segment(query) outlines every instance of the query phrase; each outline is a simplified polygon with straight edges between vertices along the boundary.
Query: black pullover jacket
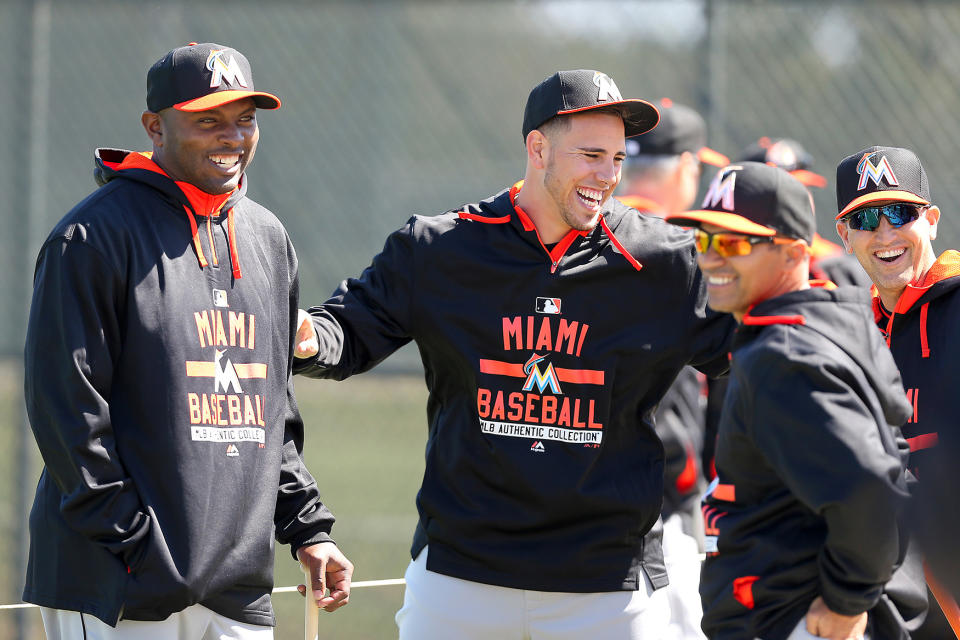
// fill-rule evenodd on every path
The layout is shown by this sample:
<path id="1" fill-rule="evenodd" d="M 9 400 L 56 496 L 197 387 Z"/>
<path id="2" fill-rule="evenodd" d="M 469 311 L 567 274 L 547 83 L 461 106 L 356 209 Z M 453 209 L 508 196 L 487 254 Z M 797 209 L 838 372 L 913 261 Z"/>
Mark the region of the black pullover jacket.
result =
<path id="1" fill-rule="evenodd" d="M 667 584 L 656 525 L 663 496 L 663 449 L 654 430 L 652 413 L 681 368 L 689 362 L 710 374 L 725 372 L 732 319 L 707 312 L 691 233 L 608 199 L 598 225 L 588 232 L 571 231 L 548 252 L 526 213 L 513 202 L 521 183 L 487 200 L 436 217 L 415 217 L 388 238 L 384 249 L 358 279 L 347 280 L 324 305 L 310 309 L 321 341 L 320 355 L 307 367 L 309 375 L 339 379 L 365 371 L 412 339 L 420 349 L 429 395 L 425 476 L 416 500 L 420 518 L 411 550 L 414 557 L 429 543 L 427 569 L 463 579 L 521 589 L 575 592 L 634 590 L 643 584 L 641 569 L 657 587 Z"/>
<path id="2" fill-rule="evenodd" d="M 25 355 L 25 397 L 31 425 L 45 463 L 30 518 L 31 542 L 24 600 L 47 607 L 87 612 L 112 625 L 123 619 L 160 620 L 196 602 L 235 620 L 262 625 L 275 623 L 270 598 L 273 581 L 274 538 L 294 547 L 328 540 L 333 517 L 320 502 L 317 487 L 302 461 L 303 427 L 294 398 L 291 365 L 298 301 L 297 258 L 284 228 L 272 213 L 245 197 L 245 181 L 230 195 L 210 196 L 185 183 L 175 183 L 145 154 L 103 149 L 97 155 L 98 181 L 106 183 L 68 213 L 47 237 L 37 260 Z"/>
<path id="3" fill-rule="evenodd" d="M 700 586 L 704 609 L 702 628 L 711 639 L 785 639 L 819 594 L 832 611 L 850 616 L 870 610 L 871 637 L 886 640 L 907 638 L 904 621 L 914 619 L 925 611 L 925 589 L 917 555 L 909 554 L 898 516 L 908 495 L 906 467 L 908 449 L 898 427 L 911 415 L 896 366 L 872 320 L 866 289 L 814 287 L 760 302 L 746 314 L 734 340 L 729 381 L 718 436 L 716 459 L 717 475 L 703 502 L 707 548 Z"/>

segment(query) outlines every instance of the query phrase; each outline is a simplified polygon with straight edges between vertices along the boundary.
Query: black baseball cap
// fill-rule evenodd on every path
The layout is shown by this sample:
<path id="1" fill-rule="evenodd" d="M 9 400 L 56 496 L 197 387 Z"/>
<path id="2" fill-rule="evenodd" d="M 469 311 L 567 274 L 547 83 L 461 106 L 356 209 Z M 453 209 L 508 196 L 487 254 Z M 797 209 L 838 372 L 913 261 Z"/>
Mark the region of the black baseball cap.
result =
<path id="1" fill-rule="evenodd" d="M 522 131 L 524 140 L 530 132 L 557 115 L 565 115 L 610 106 L 619 106 L 625 127 L 625 137 L 632 137 L 643 133 L 657 126 L 659 114 L 656 108 L 647 101 L 636 99 L 623 99 L 613 79 L 600 71 L 580 69 L 560 71 L 547 78 L 531 90 L 525 108 Z"/>
<path id="2" fill-rule="evenodd" d="M 805 185 L 815 187 L 824 188 L 828 185 L 825 177 L 811 171 L 813 163 L 813 157 L 798 141 L 787 138 L 771 138 L 764 135 L 754 143 L 746 147 L 741 153 L 738 161 L 752 161 L 768 163 L 781 168 L 787 171 Z"/>
<path id="3" fill-rule="evenodd" d="M 837 168 L 837 185 L 838 220 L 854 210 L 868 204 L 884 202 L 903 202 L 924 205 L 930 204 L 930 195 L 927 176 L 916 154 L 908 149 L 894 147 L 872 146 L 847 157 L 840 162 Z"/>
<path id="4" fill-rule="evenodd" d="M 732 164 L 718 171 L 711 183 L 700 210 L 688 211 L 667 217 L 667 222 L 688 227 L 698 227 L 704 224 L 711 224 L 733 232 L 761 236 L 777 236 L 802 239 L 812 244 L 815 228 L 815 219 L 810 195 L 805 186 L 785 170 L 763 163 L 746 161 Z"/>
<path id="5" fill-rule="evenodd" d="M 722 168 L 729 164 L 729 159 L 724 155 L 706 146 L 707 138 L 707 128 L 704 120 L 697 111 L 687 106 L 676 103 L 668 98 L 663 98 L 655 104 L 661 118 L 655 128 L 630 139 L 626 143 L 627 162 L 633 157 L 655 155 L 679 155 L 685 152 L 693 153 L 701 162 Z"/>
<path id="6" fill-rule="evenodd" d="M 151 67 L 147 75 L 147 108 L 154 113 L 171 106 L 178 110 L 191 112 L 208 110 L 249 96 L 260 109 L 278 109 L 281 105 L 280 99 L 272 94 L 255 90 L 249 62 L 243 54 L 229 47 L 213 43 L 191 44 L 171 50 Z"/>

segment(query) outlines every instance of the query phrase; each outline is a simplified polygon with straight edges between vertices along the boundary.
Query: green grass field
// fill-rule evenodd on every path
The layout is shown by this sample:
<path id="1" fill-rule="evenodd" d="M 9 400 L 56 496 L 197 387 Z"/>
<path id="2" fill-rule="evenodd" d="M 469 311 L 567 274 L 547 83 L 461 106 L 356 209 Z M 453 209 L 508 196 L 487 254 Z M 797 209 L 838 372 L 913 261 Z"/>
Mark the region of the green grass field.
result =
<path id="1" fill-rule="evenodd" d="M 409 548 L 416 521 L 415 497 L 423 473 L 426 432 L 426 391 L 422 376 L 366 375 L 340 382 L 296 378 L 297 397 L 307 429 L 304 458 L 317 480 L 324 500 L 337 517 L 333 536 L 356 567 L 355 581 L 402 578 L 409 560 Z M 320 612 L 320 640 L 379 640 L 397 637 L 393 616 L 402 603 L 403 586 L 360 588 L 352 593 L 349 605 L 334 613 Z M 303 600 L 297 593 L 274 597 L 278 620 L 276 640 L 299 640 L 303 638 Z M 277 549 L 276 584 L 282 586 L 299 584 L 302 574 L 285 547 Z"/>
<path id="2" fill-rule="evenodd" d="M 369 374 L 338 383 L 297 377 L 297 399 L 307 428 L 304 457 L 317 480 L 324 500 L 338 518 L 332 534 L 356 567 L 355 581 L 402 578 L 409 559 L 409 547 L 416 520 L 415 497 L 422 476 L 426 433 L 426 390 L 421 376 Z M 393 616 L 403 601 L 402 585 L 359 589 L 352 593 L 350 605 L 334 613 L 320 612 L 320 640 L 379 640 L 397 637 Z M 18 481 L 0 481 L 0 522 L 4 535 L 0 537 L 0 576 L 4 603 L 19 602 L 22 576 L 17 575 L 15 532 L 26 525 L 26 517 L 13 513 L 14 495 Z M 10 442 L 15 429 L 19 429 L 22 375 L 18 369 L 0 366 L 0 409 L 6 417 L 0 427 Z M 276 640 L 301 640 L 303 636 L 303 598 L 295 593 L 274 596 L 278 622 Z M 20 637 L 15 628 L 16 612 L 0 611 L 0 640 L 43 640 L 39 614 L 34 608 L 23 614 L 30 628 Z M 276 550 L 276 586 L 287 586 L 301 583 L 300 568 L 284 545 Z M 15 447 L 0 452 L 0 466 L 9 478 Z M 35 486 L 36 476 L 23 481 Z"/>

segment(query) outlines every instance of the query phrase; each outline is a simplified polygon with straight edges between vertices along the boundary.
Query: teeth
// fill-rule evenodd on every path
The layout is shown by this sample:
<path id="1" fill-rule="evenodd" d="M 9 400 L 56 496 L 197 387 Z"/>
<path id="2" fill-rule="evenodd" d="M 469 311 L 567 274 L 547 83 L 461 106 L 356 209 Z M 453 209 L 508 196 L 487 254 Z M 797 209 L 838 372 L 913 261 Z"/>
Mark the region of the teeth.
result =
<path id="1" fill-rule="evenodd" d="M 603 191 L 581 187 L 577 187 L 577 191 L 580 196 L 584 198 L 598 202 L 602 199 Z"/>
<path id="2" fill-rule="evenodd" d="M 213 162 L 221 166 L 232 166 L 238 163 L 240 158 L 239 154 L 232 154 L 228 155 L 220 154 L 218 155 L 211 155 L 210 157 Z"/>
<path id="3" fill-rule="evenodd" d="M 901 248 L 899 249 L 894 249 L 877 251 L 874 255 L 879 258 L 884 259 L 896 258 L 905 253 L 905 249 Z"/>
<path id="4" fill-rule="evenodd" d="M 735 277 L 729 276 L 717 276 L 708 276 L 707 279 L 708 284 L 715 285 L 724 285 L 729 283 L 733 281 Z"/>

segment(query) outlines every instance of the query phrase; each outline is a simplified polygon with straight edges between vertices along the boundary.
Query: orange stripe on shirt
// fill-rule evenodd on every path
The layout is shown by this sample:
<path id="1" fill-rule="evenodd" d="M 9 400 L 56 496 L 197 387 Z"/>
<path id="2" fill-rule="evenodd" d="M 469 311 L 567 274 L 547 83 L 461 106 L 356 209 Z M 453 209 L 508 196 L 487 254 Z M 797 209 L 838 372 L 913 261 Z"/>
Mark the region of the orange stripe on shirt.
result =
<path id="1" fill-rule="evenodd" d="M 603 385 L 605 380 L 605 371 L 569 369 L 556 367 L 555 371 L 560 381 L 577 384 L 586 384 Z M 524 378 L 528 375 L 523 371 L 523 365 L 492 360 L 480 359 L 479 363 L 481 373 L 514 377 Z"/>
<path id="2" fill-rule="evenodd" d="M 938 444 L 938 433 L 934 432 L 934 433 L 925 434 L 906 439 L 911 452 L 918 451 L 934 447 Z"/>

